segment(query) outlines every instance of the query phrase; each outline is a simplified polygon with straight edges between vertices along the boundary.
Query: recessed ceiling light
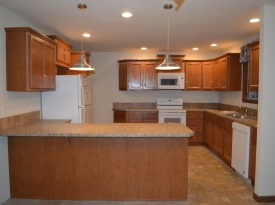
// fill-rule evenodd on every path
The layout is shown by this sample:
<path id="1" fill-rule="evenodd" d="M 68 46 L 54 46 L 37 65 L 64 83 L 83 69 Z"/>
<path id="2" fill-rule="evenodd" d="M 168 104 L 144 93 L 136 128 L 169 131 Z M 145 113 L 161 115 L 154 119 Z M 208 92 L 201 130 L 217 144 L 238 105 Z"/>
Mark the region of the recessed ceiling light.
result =
<path id="1" fill-rule="evenodd" d="M 256 23 L 260 21 L 260 19 L 258 18 L 253 18 L 252 20 L 251 18 L 249 22 L 252 23 Z"/>
<path id="2" fill-rule="evenodd" d="M 210 45 L 213 47 L 216 47 L 217 45 L 218 44 L 214 43 Z"/>
<path id="3" fill-rule="evenodd" d="M 123 12 L 122 15 L 122 17 L 127 18 L 128 18 L 132 17 L 132 13 L 128 12 Z"/>
<path id="4" fill-rule="evenodd" d="M 88 38 L 88 37 L 92 36 L 88 33 L 83 33 L 83 36 Z"/>
<path id="5" fill-rule="evenodd" d="M 141 50 L 147 50 L 147 47 L 141 47 Z"/>
<path id="6" fill-rule="evenodd" d="M 199 48 L 195 47 L 194 46 L 193 50 L 199 50 Z"/>

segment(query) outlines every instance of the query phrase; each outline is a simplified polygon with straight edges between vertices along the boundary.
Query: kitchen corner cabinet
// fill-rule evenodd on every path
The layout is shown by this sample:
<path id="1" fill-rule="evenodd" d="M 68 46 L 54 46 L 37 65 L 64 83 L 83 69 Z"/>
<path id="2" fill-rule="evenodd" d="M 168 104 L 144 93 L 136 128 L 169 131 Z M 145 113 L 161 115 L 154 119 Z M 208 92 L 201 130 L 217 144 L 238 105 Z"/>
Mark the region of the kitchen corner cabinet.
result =
<path id="1" fill-rule="evenodd" d="M 230 53 L 225 55 L 224 55 L 219 58 L 216 59 L 214 63 L 214 89 L 220 91 L 241 91 L 241 78 L 242 74 L 241 65 L 239 62 L 240 53 Z"/>
<path id="2" fill-rule="evenodd" d="M 204 128 L 204 139 L 206 144 L 211 150 L 215 151 L 220 158 L 224 160 L 227 164 L 231 166 L 232 148 L 232 121 L 209 113 L 205 113 Z"/>
<path id="3" fill-rule="evenodd" d="M 158 64 L 158 60 L 120 60 L 119 63 L 119 90 L 157 90 L 157 72 L 156 67 Z"/>
<path id="4" fill-rule="evenodd" d="M 158 123 L 158 111 L 120 111 L 114 110 L 114 117 L 113 122 L 116 123 Z"/>
<path id="5" fill-rule="evenodd" d="M 171 58 L 173 62 L 180 66 L 180 69 L 174 70 L 168 70 L 170 71 L 164 70 L 159 70 L 156 72 L 161 73 L 184 73 L 185 71 L 185 65 L 183 60 L 185 56 L 186 55 L 170 55 Z M 162 55 L 158 54 L 157 56 L 158 60 L 158 64 L 162 63 L 164 61 L 165 57 L 165 55 Z"/>
<path id="6" fill-rule="evenodd" d="M 56 52 L 56 45 L 54 41 L 47 37 L 28 27 L 19 27 L 17 28 L 5 28 L 6 34 L 6 69 L 7 87 L 7 91 L 23 91 L 23 92 L 55 90 L 55 82 L 56 70 L 55 66 Z"/>
<path id="7" fill-rule="evenodd" d="M 66 41 L 55 35 L 49 35 L 46 37 L 48 37 L 56 42 L 56 64 L 57 66 L 61 66 L 67 68 L 71 65 L 70 57 L 71 53 L 71 50 L 72 46 L 66 42 Z"/>
<path id="8" fill-rule="evenodd" d="M 255 128 L 251 128 L 250 133 L 250 146 L 249 163 L 249 178 L 251 179 L 251 183 L 254 187 L 255 181 L 255 177 L 256 161 L 256 155 L 257 139 L 257 129 Z"/>
<path id="9" fill-rule="evenodd" d="M 202 90 L 214 90 L 214 62 L 212 61 L 206 61 L 202 62 Z"/>
<path id="10" fill-rule="evenodd" d="M 76 75 L 80 74 L 86 76 L 90 75 L 90 74 L 95 71 L 84 71 L 70 70 L 69 68 L 63 67 L 57 67 L 57 75 Z M 70 66 L 75 64 L 76 63 L 77 63 L 81 56 L 82 51 L 71 51 L 70 54 Z M 90 53 L 83 51 L 85 56 L 85 59 L 87 63 L 91 63 L 89 61 Z"/>
<path id="11" fill-rule="evenodd" d="M 203 126 L 204 112 L 198 111 L 187 111 L 186 124 L 187 128 L 188 127 L 195 133 L 194 136 L 190 137 L 189 140 L 189 145 L 202 145 L 204 144 L 203 135 Z"/>
<path id="12" fill-rule="evenodd" d="M 202 90 L 202 63 L 199 61 L 185 61 L 185 90 Z"/>

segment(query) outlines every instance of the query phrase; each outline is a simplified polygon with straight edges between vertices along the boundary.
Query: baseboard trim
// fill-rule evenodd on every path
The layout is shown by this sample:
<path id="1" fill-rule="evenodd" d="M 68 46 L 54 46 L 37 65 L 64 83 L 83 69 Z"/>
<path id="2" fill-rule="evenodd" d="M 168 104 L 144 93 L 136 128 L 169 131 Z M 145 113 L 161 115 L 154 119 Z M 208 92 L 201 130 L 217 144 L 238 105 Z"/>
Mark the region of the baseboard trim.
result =
<path id="1" fill-rule="evenodd" d="M 260 202 L 275 202 L 275 196 L 258 196 L 257 194 L 253 193 L 253 197 L 255 201 Z"/>

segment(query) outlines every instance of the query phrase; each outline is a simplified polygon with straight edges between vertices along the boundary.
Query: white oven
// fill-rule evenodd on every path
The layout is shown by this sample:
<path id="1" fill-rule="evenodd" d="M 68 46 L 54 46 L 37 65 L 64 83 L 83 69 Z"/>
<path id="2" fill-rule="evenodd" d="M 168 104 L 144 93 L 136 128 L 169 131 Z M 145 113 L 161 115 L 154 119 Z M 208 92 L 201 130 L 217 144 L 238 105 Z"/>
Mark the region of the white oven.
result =
<path id="1" fill-rule="evenodd" d="M 181 98 L 159 98 L 157 102 L 157 107 L 159 111 L 159 123 L 181 123 L 185 125 L 186 125 L 186 110 L 183 110 L 182 107 L 183 102 Z"/>

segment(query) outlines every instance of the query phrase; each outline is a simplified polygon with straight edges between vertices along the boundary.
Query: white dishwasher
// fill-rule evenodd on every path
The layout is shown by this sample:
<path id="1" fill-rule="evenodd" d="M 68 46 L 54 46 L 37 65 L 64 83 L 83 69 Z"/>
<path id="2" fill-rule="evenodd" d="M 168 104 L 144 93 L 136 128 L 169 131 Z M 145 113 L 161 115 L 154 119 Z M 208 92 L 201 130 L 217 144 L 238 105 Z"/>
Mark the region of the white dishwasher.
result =
<path id="1" fill-rule="evenodd" d="M 232 124 L 233 131 L 232 148 L 232 155 L 231 166 L 242 176 L 247 179 L 248 179 L 249 159 L 250 138 L 250 127 L 234 122 Z"/>

